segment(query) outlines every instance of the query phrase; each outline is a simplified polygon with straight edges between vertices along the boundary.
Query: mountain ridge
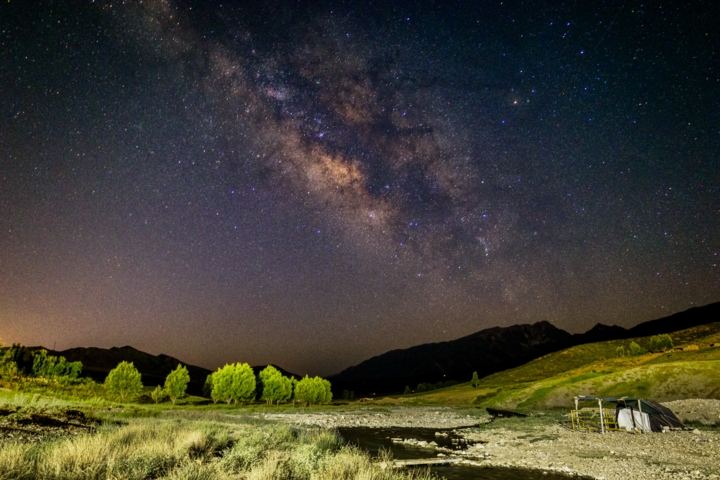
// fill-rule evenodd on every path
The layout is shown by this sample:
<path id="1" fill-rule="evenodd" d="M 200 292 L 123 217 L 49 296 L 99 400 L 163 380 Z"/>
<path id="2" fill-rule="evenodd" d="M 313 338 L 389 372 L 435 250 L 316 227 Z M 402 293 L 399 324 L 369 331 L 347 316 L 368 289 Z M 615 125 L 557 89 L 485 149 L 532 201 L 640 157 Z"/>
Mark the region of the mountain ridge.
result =
<path id="1" fill-rule="evenodd" d="M 419 382 L 434 382 L 450 380 L 467 381 L 475 370 L 481 377 L 518 366 L 538 357 L 577 345 L 667 333 L 720 320 L 720 302 L 700 307 L 696 307 L 658 319 L 643 322 L 628 329 L 615 325 L 610 326 L 599 323 L 584 333 L 571 334 L 554 326 L 547 321 L 503 327 L 492 327 L 449 341 L 422 344 L 404 349 L 397 349 L 377 355 L 328 377 L 338 389 L 352 389 L 364 394 L 398 392 L 405 386 L 414 386 Z"/>

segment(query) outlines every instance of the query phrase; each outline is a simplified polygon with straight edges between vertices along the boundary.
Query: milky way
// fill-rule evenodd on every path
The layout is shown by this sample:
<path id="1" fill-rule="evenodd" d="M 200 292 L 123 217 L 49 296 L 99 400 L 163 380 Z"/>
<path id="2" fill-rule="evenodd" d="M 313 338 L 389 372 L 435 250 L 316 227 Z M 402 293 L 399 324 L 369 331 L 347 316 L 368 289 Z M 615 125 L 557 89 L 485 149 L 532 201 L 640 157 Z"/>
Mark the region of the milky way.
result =
<path id="1" fill-rule="evenodd" d="M 299 373 L 331 373 L 389 349 L 455 338 L 491 326 L 548 320 L 575 333 L 600 322 L 626 326 L 720 299 L 720 200 L 720 89 L 717 30 L 709 7 L 702 2 L 560 7 L 553 4 L 414 2 L 405 3 L 321 2 L 305 5 L 276 2 L 150 2 L 14 2 L 4 5 L 2 32 L 0 148 L 0 332 L 5 340 L 53 347 L 130 345 L 212 368 L 229 361 L 272 362 Z"/>

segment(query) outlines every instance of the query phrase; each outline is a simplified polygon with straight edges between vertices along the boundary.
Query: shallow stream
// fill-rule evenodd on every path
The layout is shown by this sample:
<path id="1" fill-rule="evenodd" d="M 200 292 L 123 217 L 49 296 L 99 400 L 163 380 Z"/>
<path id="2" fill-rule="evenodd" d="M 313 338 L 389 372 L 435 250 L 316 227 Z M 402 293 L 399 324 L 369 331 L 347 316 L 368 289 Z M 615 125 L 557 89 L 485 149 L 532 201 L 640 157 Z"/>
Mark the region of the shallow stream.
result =
<path id="1" fill-rule="evenodd" d="M 438 446 L 458 450 L 466 448 L 459 436 L 453 434 L 451 430 L 447 430 L 420 428 L 374 428 L 349 427 L 338 429 L 343 438 L 349 443 L 356 445 L 374 455 L 378 454 L 382 449 L 391 451 L 394 459 L 401 460 L 428 458 L 435 458 L 437 453 L 433 448 L 421 447 L 415 447 L 405 444 L 393 443 L 391 438 L 413 439 L 436 442 Z M 472 479 L 499 480 L 567 480 L 568 476 L 537 470 L 529 470 L 510 468 L 466 466 L 448 466 L 432 467 L 432 471 L 449 480 L 468 480 Z M 448 436 L 436 436 L 434 432 L 442 432 Z"/>

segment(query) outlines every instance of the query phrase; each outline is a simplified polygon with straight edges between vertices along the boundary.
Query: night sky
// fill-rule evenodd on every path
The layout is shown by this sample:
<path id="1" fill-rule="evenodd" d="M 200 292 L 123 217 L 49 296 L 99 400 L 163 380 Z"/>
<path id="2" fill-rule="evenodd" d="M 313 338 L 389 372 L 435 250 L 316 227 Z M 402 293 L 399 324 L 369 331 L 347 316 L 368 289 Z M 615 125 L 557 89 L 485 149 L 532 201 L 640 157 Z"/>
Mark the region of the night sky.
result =
<path id="1" fill-rule="evenodd" d="M 598 322 L 627 326 L 720 300 L 720 39 L 715 1 L 640 2 L 444 1 L 391 2 L 225 1 L 13 1 L 0 4 L 0 333 L 4 341 L 52 348 L 132 346 L 210 368 L 229 362 L 273 363 L 300 374 L 330 374 L 391 349 L 457 338 L 485 328 L 546 320 L 571 332 L 585 331 Z"/>

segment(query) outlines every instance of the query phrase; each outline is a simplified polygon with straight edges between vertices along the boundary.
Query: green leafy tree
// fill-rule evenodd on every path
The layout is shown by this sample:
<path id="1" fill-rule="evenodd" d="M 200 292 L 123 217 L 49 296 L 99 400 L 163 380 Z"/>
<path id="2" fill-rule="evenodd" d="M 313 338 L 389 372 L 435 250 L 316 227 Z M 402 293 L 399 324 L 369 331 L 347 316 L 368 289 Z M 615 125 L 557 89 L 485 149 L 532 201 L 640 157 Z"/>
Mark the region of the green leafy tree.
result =
<path id="1" fill-rule="evenodd" d="M 163 401 L 167 397 L 167 393 L 166 392 L 163 388 L 158 385 L 151 393 L 150 395 L 154 402 L 157 404 Z"/>
<path id="2" fill-rule="evenodd" d="M 277 403 L 284 402 L 290 399 L 292 394 L 292 383 L 289 378 L 285 377 L 273 365 L 269 365 L 259 373 L 260 380 L 262 385 L 262 397 L 268 404 L 272 404 L 273 401 Z"/>
<path id="3" fill-rule="evenodd" d="M 619 358 L 625 357 L 625 348 L 622 346 L 618 346 L 616 350 L 616 353 Z"/>
<path id="4" fill-rule="evenodd" d="M 640 346 L 640 345 L 633 341 L 633 342 L 630 343 L 629 348 L 629 354 L 632 356 L 638 356 L 643 355 L 647 353 L 647 350 Z"/>
<path id="5" fill-rule="evenodd" d="M 329 381 L 318 377 L 309 378 L 307 375 L 298 382 L 295 391 L 296 398 L 303 403 L 310 404 L 329 403 L 332 399 L 331 385 Z"/>
<path id="6" fill-rule="evenodd" d="M 123 404 L 127 399 L 135 396 L 141 392 L 143 387 L 141 380 L 141 375 L 131 362 L 122 361 L 116 368 L 110 371 L 104 382 L 106 390 L 111 396 L 118 397 Z"/>
<path id="7" fill-rule="evenodd" d="M 671 350 L 674 346 L 672 339 L 669 334 L 662 334 L 660 335 L 652 336 L 650 340 L 650 350 L 654 352 L 664 352 L 668 350 Z"/>
<path id="8" fill-rule="evenodd" d="M 17 376 L 18 370 L 17 363 L 14 361 L 13 356 L 11 349 L 9 349 L 0 355 L 0 378 L 2 378 L 10 380 Z M 0 348 L 2 348 L 2 342 L 0 342 Z"/>
<path id="9" fill-rule="evenodd" d="M 409 386 L 406 386 L 404 390 L 404 394 L 411 394 L 412 392 L 412 391 Z"/>
<path id="10" fill-rule="evenodd" d="M 471 382 L 470 382 L 472 387 L 477 389 L 480 384 L 480 380 L 477 371 L 474 371 L 472 375 Z"/>
<path id="11" fill-rule="evenodd" d="M 232 390 L 233 376 L 235 368 L 234 364 L 228 364 L 218 370 L 212 374 L 212 382 L 211 397 L 215 403 L 219 401 L 229 404 L 232 402 L 233 398 Z"/>
<path id="12" fill-rule="evenodd" d="M 255 400 L 257 383 L 255 375 L 249 364 L 245 363 L 236 363 L 234 369 L 232 380 L 232 396 L 235 403 L 240 402 L 241 404 L 245 402 L 251 402 Z"/>
<path id="13" fill-rule="evenodd" d="M 174 406 L 178 398 L 182 398 L 185 394 L 190 378 L 187 368 L 184 366 L 179 364 L 177 368 L 168 375 L 165 380 L 164 389 Z"/>
<path id="14" fill-rule="evenodd" d="M 349 390 L 345 389 L 342 393 L 342 397 L 344 400 L 348 400 L 350 395 L 350 394 Z"/>

